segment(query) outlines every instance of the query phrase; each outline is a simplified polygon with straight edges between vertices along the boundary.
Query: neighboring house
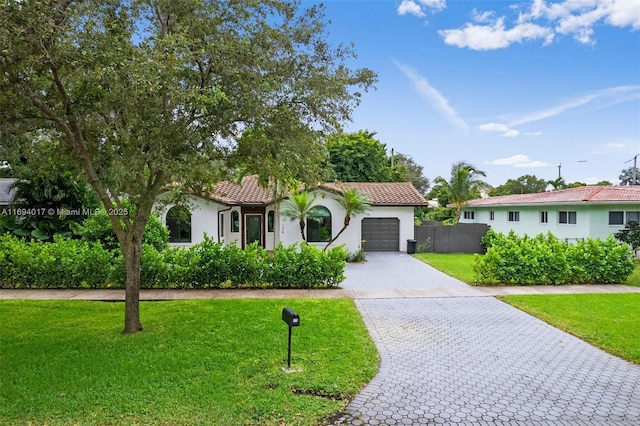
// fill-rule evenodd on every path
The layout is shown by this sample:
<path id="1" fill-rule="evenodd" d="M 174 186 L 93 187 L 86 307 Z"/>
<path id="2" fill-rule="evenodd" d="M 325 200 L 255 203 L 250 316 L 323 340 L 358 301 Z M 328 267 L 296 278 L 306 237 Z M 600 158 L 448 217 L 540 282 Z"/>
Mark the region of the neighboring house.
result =
<path id="1" fill-rule="evenodd" d="M 276 196 L 273 186 L 265 188 L 260 185 L 256 176 L 244 177 L 240 185 L 232 182 L 220 182 L 209 196 L 190 196 L 186 208 L 174 205 L 158 206 L 162 219 L 170 230 L 170 243 L 175 246 L 188 246 L 201 242 L 206 234 L 217 241 L 237 245 L 242 248 L 254 241 L 267 249 L 272 249 L 280 243 L 287 245 L 302 241 L 298 220 L 281 217 L 278 212 L 282 198 Z M 355 189 L 372 202 L 371 210 L 366 214 L 353 217 L 348 228 L 331 247 L 346 244 L 348 252 L 356 252 L 362 247 L 366 251 L 406 251 L 408 239 L 414 238 L 414 207 L 428 204 L 411 183 L 329 183 L 312 190 L 316 197 L 314 212 L 316 219 L 306 221 L 305 233 L 308 243 L 322 247 L 342 229 L 345 213 L 335 199 L 343 189 Z"/>
<path id="2" fill-rule="evenodd" d="M 557 237 L 568 241 L 590 237 L 604 239 L 624 228 L 625 224 L 630 221 L 640 221 L 640 186 L 585 186 L 575 188 L 539 193 L 490 197 L 468 201 L 463 208 L 460 223 L 486 223 L 496 232 L 507 233 L 512 230 L 518 235 L 527 235 L 532 236 L 550 231 Z"/>
<path id="3" fill-rule="evenodd" d="M 9 206 L 12 202 L 15 195 L 15 188 L 10 188 L 17 180 L 13 178 L 0 178 L 0 208 L 3 207 Z"/>

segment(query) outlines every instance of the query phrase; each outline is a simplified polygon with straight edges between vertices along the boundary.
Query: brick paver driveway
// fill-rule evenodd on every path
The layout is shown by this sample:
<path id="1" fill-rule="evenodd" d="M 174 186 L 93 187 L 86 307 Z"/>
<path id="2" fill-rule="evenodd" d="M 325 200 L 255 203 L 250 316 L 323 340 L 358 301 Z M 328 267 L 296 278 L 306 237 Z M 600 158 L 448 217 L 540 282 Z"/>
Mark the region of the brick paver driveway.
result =
<path id="1" fill-rule="evenodd" d="M 381 354 L 380 372 L 366 388 L 353 400 L 339 424 L 437 424 L 460 425 L 617 425 L 640 426 L 640 367 L 610 355 L 533 317 L 491 297 L 452 297 L 450 298 L 360 299 L 356 302 Z"/>

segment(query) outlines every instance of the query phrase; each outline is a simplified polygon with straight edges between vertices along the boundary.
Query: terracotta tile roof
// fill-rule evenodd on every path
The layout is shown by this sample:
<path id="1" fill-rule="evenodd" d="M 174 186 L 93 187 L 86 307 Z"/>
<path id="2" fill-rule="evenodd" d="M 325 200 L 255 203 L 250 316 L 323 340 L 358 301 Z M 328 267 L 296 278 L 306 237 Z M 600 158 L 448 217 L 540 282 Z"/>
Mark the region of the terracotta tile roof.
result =
<path id="1" fill-rule="evenodd" d="M 640 186 L 586 186 L 574 188 L 533 194 L 523 194 L 500 196 L 471 200 L 466 203 L 467 207 L 494 206 L 530 205 L 545 204 L 577 204 L 589 202 L 595 204 L 626 203 L 640 203 Z"/>
<path id="2" fill-rule="evenodd" d="M 426 206 L 427 202 L 410 182 L 393 182 L 389 183 L 329 183 L 323 184 L 318 188 L 341 194 L 343 189 L 355 189 L 370 200 L 374 206 Z M 214 191 L 210 196 L 212 200 L 229 205 L 261 205 L 268 204 L 274 201 L 273 186 L 265 188 L 259 184 L 257 176 L 245 176 L 240 185 L 234 182 L 222 182 L 216 185 Z"/>
<path id="3" fill-rule="evenodd" d="M 320 188 L 335 192 L 340 193 L 345 189 L 354 189 L 371 201 L 373 205 L 380 206 L 424 206 L 429 205 L 427 201 L 415 188 L 411 182 L 365 183 L 346 182 L 344 183 L 326 183 L 321 185 Z"/>
<path id="4" fill-rule="evenodd" d="M 257 176 L 244 176 L 240 185 L 235 182 L 221 182 L 216 185 L 213 192 L 210 197 L 213 200 L 224 204 L 235 205 L 243 204 L 246 205 L 260 205 L 272 203 L 274 199 L 273 189 L 271 185 L 265 189 L 259 182 Z"/>

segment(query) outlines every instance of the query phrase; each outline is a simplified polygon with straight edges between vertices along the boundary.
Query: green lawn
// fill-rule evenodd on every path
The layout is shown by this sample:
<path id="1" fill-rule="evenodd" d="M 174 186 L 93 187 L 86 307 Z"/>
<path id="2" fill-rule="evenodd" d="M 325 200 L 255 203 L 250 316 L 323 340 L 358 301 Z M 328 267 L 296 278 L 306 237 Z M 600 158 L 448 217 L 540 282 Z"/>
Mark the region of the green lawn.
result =
<path id="1" fill-rule="evenodd" d="M 633 362 L 640 364 L 640 294 L 599 294 L 514 296 L 499 297 L 504 301 L 549 323 L 613 354 Z"/>
<path id="2" fill-rule="evenodd" d="M 437 253 L 416 253 L 414 257 L 455 278 L 472 285 L 475 283 L 473 268 L 474 254 L 454 253 L 441 254 Z M 640 287 L 640 261 L 634 271 L 625 282 L 624 284 Z"/>
<path id="3" fill-rule="evenodd" d="M 634 271 L 627 279 L 624 284 L 640 287 L 640 262 L 638 262 Z"/>
<path id="4" fill-rule="evenodd" d="M 454 253 L 441 254 L 439 253 L 416 253 L 414 256 L 418 259 L 449 275 L 462 281 L 468 284 L 473 284 L 474 282 L 473 262 L 474 254 Z"/>
<path id="5" fill-rule="evenodd" d="M 377 372 L 378 355 L 352 300 L 245 300 L 141 302 L 141 314 L 145 331 L 135 335 L 121 335 L 124 308 L 121 303 L 70 301 L 0 301 L 0 424 L 36 424 L 59 425 L 77 424 L 232 425 L 312 425 L 325 423 L 329 416 L 341 410 Z M 293 329 L 293 350 L 292 367 L 303 371 L 286 375 L 281 368 L 286 365 L 287 327 L 280 319 L 283 306 L 289 306 L 301 315 L 301 326 Z"/>

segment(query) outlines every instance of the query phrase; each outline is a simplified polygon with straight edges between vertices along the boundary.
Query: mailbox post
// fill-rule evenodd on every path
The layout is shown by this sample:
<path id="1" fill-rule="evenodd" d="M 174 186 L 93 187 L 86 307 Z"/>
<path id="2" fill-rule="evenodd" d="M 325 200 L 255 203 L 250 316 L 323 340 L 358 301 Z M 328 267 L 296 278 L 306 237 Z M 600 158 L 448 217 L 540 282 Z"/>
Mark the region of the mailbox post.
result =
<path id="1" fill-rule="evenodd" d="M 290 368 L 291 364 L 291 348 L 292 332 L 292 328 L 300 325 L 300 318 L 298 314 L 294 312 L 291 308 L 285 307 L 282 311 L 282 319 L 288 326 L 288 349 L 287 368 Z"/>

